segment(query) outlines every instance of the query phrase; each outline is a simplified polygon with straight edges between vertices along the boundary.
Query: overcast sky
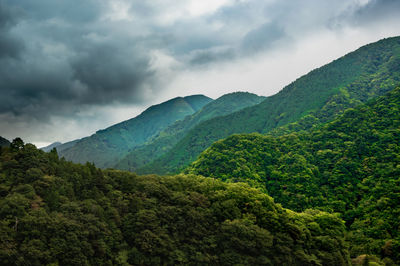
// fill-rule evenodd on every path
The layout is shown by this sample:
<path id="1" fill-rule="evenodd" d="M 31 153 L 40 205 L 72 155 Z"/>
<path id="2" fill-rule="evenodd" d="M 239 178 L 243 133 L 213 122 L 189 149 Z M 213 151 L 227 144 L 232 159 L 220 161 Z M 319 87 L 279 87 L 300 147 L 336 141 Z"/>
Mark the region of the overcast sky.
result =
<path id="1" fill-rule="evenodd" d="M 247 91 L 266 96 L 274 94 L 300 76 L 368 43 L 387 37 L 400 35 L 400 0 L 149 0 L 0 0 L 0 135 L 10 139 L 18 136 L 39 146 L 56 141 L 64 142 L 92 134 L 97 130 L 137 115 L 147 107 L 174 97 L 195 94 L 204 94 L 213 98 L 235 91 Z"/>

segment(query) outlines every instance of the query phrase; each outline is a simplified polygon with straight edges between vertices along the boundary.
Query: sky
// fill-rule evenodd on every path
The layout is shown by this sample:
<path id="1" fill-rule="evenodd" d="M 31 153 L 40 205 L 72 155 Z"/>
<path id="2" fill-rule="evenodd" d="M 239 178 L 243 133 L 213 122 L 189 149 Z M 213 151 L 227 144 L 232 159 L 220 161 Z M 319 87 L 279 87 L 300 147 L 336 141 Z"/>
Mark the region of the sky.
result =
<path id="1" fill-rule="evenodd" d="M 203 94 L 213 98 L 235 91 L 246 91 L 265 96 L 272 95 L 302 75 L 366 44 L 388 37 L 400 35 L 400 0 L 157 0 L 17 0 L 0 0 L 0 135 L 11 140 L 17 136 L 40 147 L 55 141 L 64 142 L 90 135 L 96 131 L 137 115 L 151 105 L 179 96 Z"/>

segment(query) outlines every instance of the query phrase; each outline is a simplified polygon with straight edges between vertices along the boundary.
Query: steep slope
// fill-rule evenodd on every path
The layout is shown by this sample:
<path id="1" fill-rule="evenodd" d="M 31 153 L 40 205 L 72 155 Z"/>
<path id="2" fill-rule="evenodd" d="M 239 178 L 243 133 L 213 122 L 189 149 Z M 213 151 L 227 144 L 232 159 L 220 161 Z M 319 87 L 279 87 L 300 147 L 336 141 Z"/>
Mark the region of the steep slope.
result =
<path id="1" fill-rule="evenodd" d="M 59 159 L 56 152 L 44 153 L 30 144 L 24 145 L 20 142 L 14 145 L 14 149 L 0 150 L 0 260 L 3 265 L 233 265 L 350 265 L 347 245 L 344 241 L 345 228 L 342 220 L 335 215 L 312 210 L 300 214 L 284 209 L 265 194 L 244 184 L 228 184 L 221 181 L 189 175 L 164 177 L 152 176 L 137 176 L 128 172 L 96 169 L 92 164 L 78 165 Z"/>
<path id="2" fill-rule="evenodd" d="M 195 112 L 200 108 L 213 100 L 203 95 L 194 95 L 192 96 L 175 98 L 166 102 L 152 106 L 136 117 L 112 126 L 103 130 L 99 130 L 92 136 L 79 140 L 76 144 L 69 148 L 64 150 L 58 150 L 60 155 L 71 161 L 84 163 L 85 161 L 93 162 L 100 167 L 108 167 L 112 166 L 126 154 L 130 148 L 144 143 L 169 125 L 180 119 Z"/>
<path id="3" fill-rule="evenodd" d="M 0 147 L 6 147 L 10 145 L 10 142 L 6 139 L 0 136 Z"/>
<path id="4" fill-rule="evenodd" d="M 315 208 L 341 213 L 350 229 L 350 239 L 353 244 L 352 256 L 368 253 L 382 254 L 400 264 L 400 222 L 398 218 L 400 213 L 400 87 L 386 95 L 354 109 L 350 109 L 337 119 L 310 133 L 294 133 L 277 137 L 256 134 L 244 135 L 235 135 L 217 142 L 204 152 L 185 172 L 213 177 L 232 182 L 243 181 L 262 188 L 278 202 L 285 207 L 299 211 L 309 208 Z"/>
<path id="5" fill-rule="evenodd" d="M 315 124 L 329 121 L 349 107 L 353 107 L 374 97 L 382 95 L 400 83 L 400 37 L 394 37 L 367 45 L 327 65 L 313 71 L 287 86 L 277 94 L 268 98 L 257 106 L 246 108 L 227 116 L 214 118 L 195 127 L 172 149 L 162 157 L 142 168 L 137 172 L 144 173 L 152 172 L 163 173 L 176 172 L 195 160 L 200 152 L 210 146 L 213 142 L 235 133 L 249 133 L 254 132 L 265 133 L 275 128 L 305 118 L 299 129 L 306 129 Z"/>
<path id="6" fill-rule="evenodd" d="M 176 122 L 162 131 L 154 138 L 144 145 L 133 148 L 126 157 L 116 164 L 115 168 L 126 170 L 135 171 L 139 168 L 168 152 L 177 142 L 183 138 L 188 131 L 198 124 L 202 122 L 218 116 L 226 115 L 250 106 L 256 105 L 266 98 L 245 92 L 237 92 L 224 95 L 206 105 L 196 113 Z"/>

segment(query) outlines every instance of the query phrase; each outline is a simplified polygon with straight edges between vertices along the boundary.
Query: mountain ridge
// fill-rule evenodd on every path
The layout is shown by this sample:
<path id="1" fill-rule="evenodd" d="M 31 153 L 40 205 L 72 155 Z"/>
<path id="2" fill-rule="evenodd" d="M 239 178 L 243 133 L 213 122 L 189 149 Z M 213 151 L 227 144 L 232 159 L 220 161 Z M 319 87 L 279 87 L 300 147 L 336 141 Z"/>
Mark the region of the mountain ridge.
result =
<path id="1" fill-rule="evenodd" d="M 265 97 L 246 92 L 235 92 L 233 93 L 226 94 L 207 104 L 197 112 L 186 117 L 182 120 L 177 121 L 160 132 L 154 137 L 146 143 L 144 145 L 136 147 L 117 163 L 114 167 L 118 169 L 134 171 L 152 160 L 164 154 L 175 144 L 192 128 L 203 121 L 209 120 L 211 118 L 231 113 L 249 106 L 252 106 L 262 101 Z"/>
<path id="2" fill-rule="evenodd" d="M 139 115 L 131 119 L 113 125 L 105 129 L 99 130 L 94 134 L 76 141 L 72 147 L 59 151 L 60 155 L 71 161 L 83 163 L 87 161 L 93 162 L 100 167 L 110 167 L 132 147 L 142 144 L 161 130 L 177 120 L 183 119 L 184 117 L 193 113 L 199 108 L 212 100 L 212 99 L 203 95 L 196 95 L 184 97 L 176 97 L 160 104 L 154 105 L 148 108 Z M 60 148 L 64 148 L 61 144 Z M 68 142 L 69 146 L 72 143 Z"/>

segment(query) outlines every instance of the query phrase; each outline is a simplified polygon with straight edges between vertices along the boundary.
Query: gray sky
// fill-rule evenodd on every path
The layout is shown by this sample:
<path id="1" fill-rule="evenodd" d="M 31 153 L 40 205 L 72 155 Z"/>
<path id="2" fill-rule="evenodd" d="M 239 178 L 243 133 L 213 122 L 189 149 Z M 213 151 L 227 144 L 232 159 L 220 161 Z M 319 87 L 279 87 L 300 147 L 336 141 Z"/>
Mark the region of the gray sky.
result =
<path id="1" fill-rule="evenodd" d="M 400 35 L 400 0 L 147 0 L 39 0 L 0 0 L 0 120 L 0 135 L 10 139 L 18 136 L 39 146 L 55 141 L 63 142 L 92 134 L 97 130 L 135 116 L 149 106 L 177 96 L 201 94 L 214 98 L 233 91 L 247 91 L 262 95 L 272 95 L 300 76 L 368 43 L 387 37 Z"/>

